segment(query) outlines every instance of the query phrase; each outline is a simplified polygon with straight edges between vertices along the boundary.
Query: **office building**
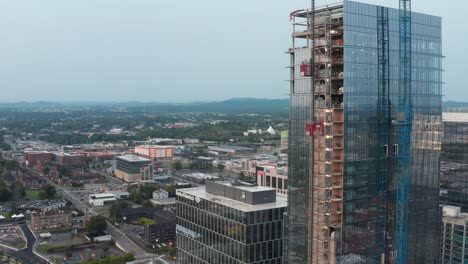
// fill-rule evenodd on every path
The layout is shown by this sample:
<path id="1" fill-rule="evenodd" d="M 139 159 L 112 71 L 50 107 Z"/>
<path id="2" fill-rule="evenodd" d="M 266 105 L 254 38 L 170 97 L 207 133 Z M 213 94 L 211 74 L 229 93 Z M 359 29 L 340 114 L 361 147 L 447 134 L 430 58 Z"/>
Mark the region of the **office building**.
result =
<path id="1" fill-rule="evenodd" d="M 420 264 L 438 263 L 439 258 L 440 215 L 439 202 L 439 160 L 441 144 L 442 111 L 441 82 L 441 18 L 412 12 L 412 34 L 405 34 L 404 45 L 400 42 L 399 10 L 344 0 L 337 4 L 316 8 L 313 16 L 309 9 L 290 14 L 293 25 L 292 46 L 289 50 L 291 65 L 291 87 L 288 170 L 288 212 L 286 218 L 285 260 L 289 264 L 328 263 L 390 263 L 404 257 L 403 263 Z M 406 51 L 412 54 L 412 69 L 407 67 L 407 55 Z M 411 85 L 411 96 L 403 93 Z M 400 49 L 400 44 L 413 49 Z M 407 82 L 409 75 L 413 82 Z"/>
<path id="2" fill-rule="evenodd" d="M 149 159 L 133 155 L 127 155 L 125 156 L 119 156 L 116 158 L 117 162 L 117 166 L 114 172 L 117 177 L 127 182 L 138 182 L 142 181 L 153 180 L 154 168 L 151 160 Z"/>
<path id="3" fill-rule="evenodd" d="M 444 131 L 442 141 L 441 164 L 441 203 L 445 205 L 451 205 L 460 207 L 462 212 L 468 213 L 468 113 L 458 112 L 452 112 L 448 111 L 443 113 L 443 117 Z"/>
<path id="4" fill-rule="evenodd" d="M 468 214 L 464 213 L 461 213 L 460 208 L 455 206 L 443 206 L 443 211 L 441 241 L 441 253 L 440 264 L 463 264 L 468 262 L 468 243 L 465 242 L 468 241 Z"/>
<path id="5" fill-rule="evenodd" d="M 206 187 L 201 187 L 177 190 L 177 245 L 178 260 L 180 264 L 223 263 L 241 264 L 246 263 L 282 263 L 283 231 L 283 215 L 286 209 L 287 200 L 285 196 L 277 194 L 274 188 L 259 187 L 237 182 L 230 183 L 224 182 L 207 182 Z"/>

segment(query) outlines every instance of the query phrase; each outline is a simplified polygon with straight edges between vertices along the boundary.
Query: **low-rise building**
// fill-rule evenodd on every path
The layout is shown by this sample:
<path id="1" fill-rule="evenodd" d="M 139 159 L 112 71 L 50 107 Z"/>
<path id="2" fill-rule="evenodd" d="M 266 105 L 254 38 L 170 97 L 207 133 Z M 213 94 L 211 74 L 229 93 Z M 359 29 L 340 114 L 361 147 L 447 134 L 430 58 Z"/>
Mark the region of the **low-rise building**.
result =
<path id="1" fill-rule="evenodd" d="M 140 155 L 138 156 L 143 156 L 150 159 L 165 158 L 172 158 L 174 154 L 174 147 L 170 146 L 150 145 L 139 145 L 141 146 L 136 146 L 134 149 L 135 154 Z"/>
<path id="2" fill-rule="evenodd" d="M 187 179 L 188 180 L 202 184 L 206 182 L 204 181 L 210 180 L 212 181 L 220 179 L 219 178 L 219 177 L 214 175 L 202 173 L 186 173 L 188 174 L 183 174 L 182 177 Z"/>
<path id="3" fill-rule="evenodd" d="M 53 157 L 53 155 L 51 152 L 45 151 L 26 151 L 28 152 L 24 152 L 24 156 L 23 159 L 26 165 L 27 166 L 32 167 L 36 166 L 38 161 L 47 162 L 48 162 L 52 161 Z"/>
<path id="4" fill-rule="evenodd" d="M 52 210 L 50 211 L 36 211 L 31 213 L 31 227 L 35 230 L 43 230 L 60 228 L 67 227 L 72 227 L 72 214 L 69 212 L 61 210 Z"/>
<path id="5" fill-rule="evenodd" d="M 153 197 L 150 201 L 153 206 L 159 206 L 163 208 L 164 210 L 168 211 L 172 211 L 175 209 L 175 205 L 176 201 L 175 198 L 169 198 L 169 193 L 166 191 L 162 189 L 153 192 Z"/>
<path id="6" fill-rule="evenodd" d="M 262 165 L 256 167 L 256 175 L 257 177 L 256 181 L 259 186 L 262 186 L 274 188 L 278 193 L 287 194 L 287 183 L 288 179 L 287 174 L 287 167 L 278 167 L 275 165 Z"/>
<path id="7" fill-rule="evenodd" d="M 249 154 L 256 153 L 256 149 L 247 147 L 237 146 L 222 145 L 220 146 L 209 146 L 208 149 L 210 152 L 214 153 L 230 155 L 236 155 Z"/>
<path id="8" fill-rule="evenodd" d="M 166 212 L 161 210 L 157 210 L 153 215 L 152 219 L 157 223 L 153 225 L 146 225 L 144 228 L 144 233 L 143 237 L 147 242 L 151 243 L 155 242 L 160 243 L 171 241 L 175 241 L 176 237 L 176 229 L 177 219 L 175 215 Z"/>
<path id="9" fill-rule="evenodd" d="M 57 199 L 55 200 L 45 200 L 35 201 L 27 205 L 23 206 L 22 207 L 27 210 L 36 210 L 45 212 L 50 211 L 52 211 L 66 206 L 68 202 L 67 200 L 61 199 Z"/>
<path id="10" fill-rule="evenodd" d="M 214 159 L 209 157 L 204 157 L 200 156 L 195 158 L 194 158 L 191 163 L 193 168 L 196 169 L 209 169 L 213 168 L 213 163 Z"/>
<path id="11" fill-rule="evenodd" d="M 53 153 L 53 161 L 55 161 L 58 165 L 62 166 L 73 167 L 82 167 L 86 165 L 86 160 L 85 155 L 79 154 L 73 154 L 62 152 L 55 152 L 57 153 Z"/>
<path id="12" fill-rule="evenodd" d="M 89 196 L 89 204 L 96 207 L 108 205 L 112 204 L 117 202 L 117 197 L 112 193 L 101 193 L 97 194 L 93 194 Z"/>
<path id="13" fill-rule="evenodd" d="M 116 158 L 117 162 L 117 167 L 115 171 L 115 176 L 127 182 L 138 182 L 150 180 L 153 180 L 154 168 L 151 160 L 146 158 L 141 157 L 134 155 L 128 155 L 124 156 L 119 156 Z"/>
<path id="14" fill-rule="evenodd" d="M 166 199 L 169 198 L 169 193 L 163 189 L 158 189 L 160 190 L 155 190 L 152 195 L 153 199 L 156 200 Z"/>

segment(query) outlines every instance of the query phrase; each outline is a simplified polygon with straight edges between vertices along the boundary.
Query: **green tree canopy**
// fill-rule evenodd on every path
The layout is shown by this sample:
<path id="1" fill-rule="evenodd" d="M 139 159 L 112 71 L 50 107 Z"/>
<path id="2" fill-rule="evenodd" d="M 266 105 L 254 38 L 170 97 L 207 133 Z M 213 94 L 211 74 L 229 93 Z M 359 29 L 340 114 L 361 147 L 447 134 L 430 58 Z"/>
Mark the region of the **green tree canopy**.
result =
<path id="1" fill-rule="evenodd" d="M 20 199 L 26 195 L 26 192 L 22 184 L 18 182 L 14 182 L 10 187 L 10 190 L 12 194 L 13 199 Z"/>
<path id="2" fill-rule="evenodd" d="M 177 172 L 178 171 L 183 169 L 182 163 L 179 161 L 177 161 L 172 164 L 173 170 L 174 168 Z"/>
<path id="3" fill-rule="evenodd" d="M 13 160 L 7 160 L 5 163 L 5 168 L 7 171 L 11 171 L 15 169 L 18 165 L 17 161 Z"/>
<path id="4" fill-rule="evenodd" d="M 12 197 L 12 193 L 4 186 L 0 186 L 0 202 L 5 202 L 9 201 Z"/>
<path id="5" fill-rule="evenodd" d="M 176 186 L 174 185 L 169 185 L 167 186 L 166 186 L 165 190 L 168 192 L 170 197 L 174 197 L 176 192 Z"/>
<path id="6" fill-rule="evenodd" d="M 40 190 L 42 191 L 39 194 L 40 199 L 55 199 L 57 193 L 55 187 L 49 184 L 45 184 L 47 185 L 43 185 Z"/>
<path id="7" fill-rule="evenodd" d="M 49 167 L 44 167 L 43 170 L 43 174 L 48 176 L 51 170 Z"/>
<path id="8" fill-rule="evenodd" d="M 93 216 L 87 224 L 86 227 L 87 232 L 91 233 L 92 234 L 96 234 L 104 231 L 107 227 L 107 223 L 105 217 L 98 215 L 97 216 Z"/>

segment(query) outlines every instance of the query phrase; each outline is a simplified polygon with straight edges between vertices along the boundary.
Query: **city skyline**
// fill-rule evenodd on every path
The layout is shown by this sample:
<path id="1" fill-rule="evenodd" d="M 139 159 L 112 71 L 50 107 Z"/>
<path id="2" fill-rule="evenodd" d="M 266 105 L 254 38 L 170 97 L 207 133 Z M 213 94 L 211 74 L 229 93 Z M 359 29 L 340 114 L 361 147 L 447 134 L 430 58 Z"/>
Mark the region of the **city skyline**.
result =
<path id="1" fill-rule="evenodd" d="M 49 0 L 36 3 L 29 1 L 27 7 L 24 3 L 6 2 L 0 12 L 2 26 L 0 34 L 4 40 L 0 46 L 0 53 L 3 59 L 0 65 L 1 74 L 0 83 L 3 91 L 1 101 L 7 102 L 28 101 L 144 101 L 167 102 L 215 101 L 240 97 L 273 98 L 287 98 L 288 89 L 286 84 L 288 57 L 284 53 L 289 46 L 291 25 L 288 20 L 288 12 L 308 7 L 308 1 L 268 1 L 221 3 L 212 0 L 194 4 L 177 1 L 158 3 L 143 1 L 137 3 L 117 3 L 106 1 L 95 3 L 84 1 L 69 3 Z M 461 7 L 455 10 L 449 9 L 454 0 L 430 3 L 420 0 L 413 3 L 413 10 L 444 17 L 444 53 L 447 57 L 444 61 L 445 79 L 452 80 L 444 88 L 445 100 L 468 101 L 461 91 L 464 79 L 459 71 L 463 57 L 456 54 L 460 37 L 456 26 L 466 3 L 455 3 Z M 389 5 L 395 7 L 396 3 L 380 0 L 360 2 Z M 318 1 L 318 6 L 335 1 Z"/>

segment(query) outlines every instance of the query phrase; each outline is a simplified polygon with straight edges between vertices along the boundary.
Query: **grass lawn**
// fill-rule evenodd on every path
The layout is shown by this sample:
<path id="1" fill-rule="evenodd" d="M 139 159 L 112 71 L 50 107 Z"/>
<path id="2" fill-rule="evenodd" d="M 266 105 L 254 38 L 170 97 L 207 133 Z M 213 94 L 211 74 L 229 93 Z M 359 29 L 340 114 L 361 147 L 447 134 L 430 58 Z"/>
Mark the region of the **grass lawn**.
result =
<path id="1" fill-rule="evenodd" d="M 25 241 L 21 241 L 16 243 L 15 242 L 14 247 L 18 249 L 22 249 L 26 244 L 26 243 Z"/>
<path id="2" fill-rule="evenodd" d="M 93 208 L 93 210 L 96 214 L 101 215 L 108 217 L 109 217 L 110 213 L 109 215 L 109 208 L 103 207 L 105 208 Z"/>
<path id="3" fill-rule="evenodd" d="M 55 248 L 51 245 L 46 243 L 42 243 L 37 246 L 37 251 L 44 254 L 47 254 L 48 250 L 53 249 L 51 248 Z"/>
<path id="4" fill-rule="evenodd" d="M 39 200 L 39 194 L 40 190 L 26 190 L 26 198 L 30 200 Z"/>
<path id="5" fill-rule="evenodd" d="M 143 217 L 139 219 L 139 223 L 142 225 L 155 225 L 156 223 L 157 222 L 153 220 L 148 218 Z"/>

